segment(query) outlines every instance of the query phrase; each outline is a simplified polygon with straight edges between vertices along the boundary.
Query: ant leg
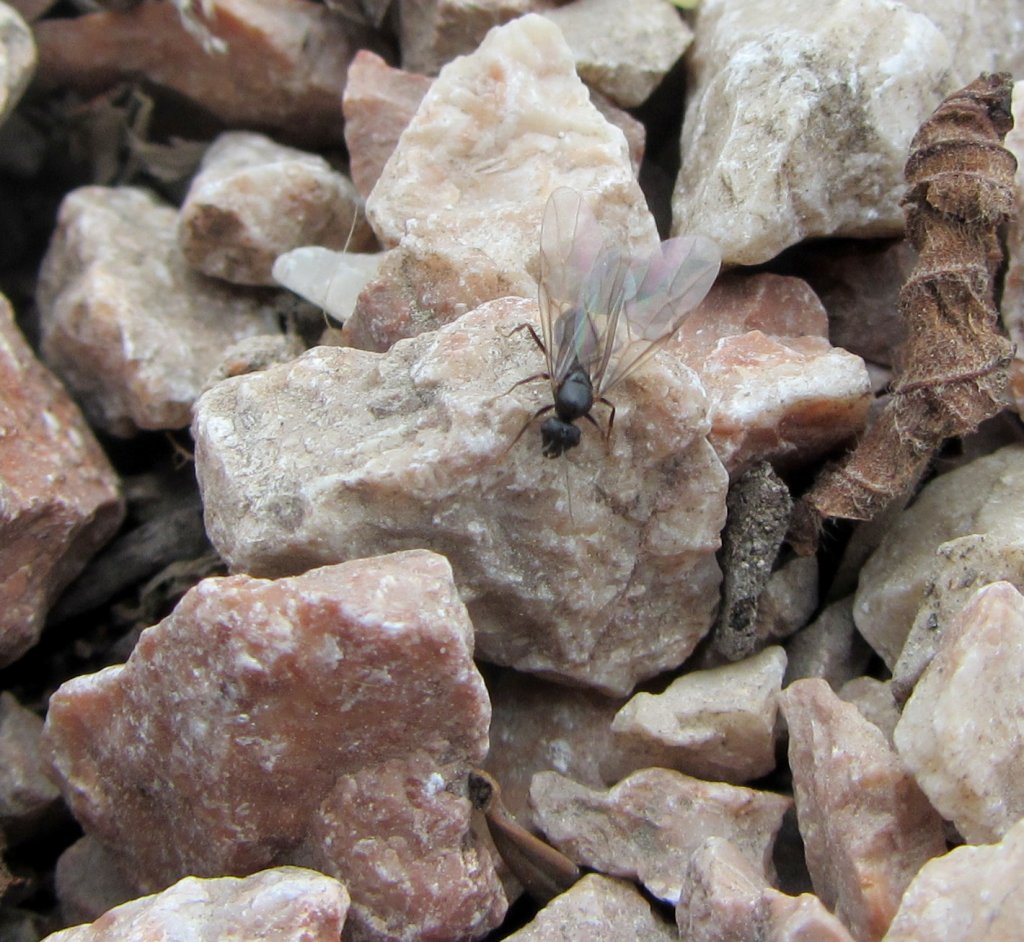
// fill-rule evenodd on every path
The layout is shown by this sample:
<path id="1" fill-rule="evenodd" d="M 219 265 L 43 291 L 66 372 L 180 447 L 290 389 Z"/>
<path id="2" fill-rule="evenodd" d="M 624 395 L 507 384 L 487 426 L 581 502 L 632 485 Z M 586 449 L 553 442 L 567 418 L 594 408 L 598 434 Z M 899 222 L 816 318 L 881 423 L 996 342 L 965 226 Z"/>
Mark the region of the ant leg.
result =
<path id="1" fill-rule="evenodd" d="M 542 352 L 546 354 L 546 348 L 543 342 L 539 337 L 531 324 L 527 322 L 523 322 L 506 334 L 507 339 L 522 330 L 527 330 L 535 343 Z"/>
<path id="2" fill-rule="evenodd" d="M 512 441 L 502 453 L 502 457 L 508 454 L 521 438 L 526 431 L 533 422 L 542 415 L 554 409 L 554 404 L 549 404 L 538 409 L 526 422 Z"/>
<path id="3" fill-rule="evenodd" d="M 616 407 L 611 401 L 604 397 L 599 397 L 597 401 L 600 402 L 610 408 L 610 414 L 608 422 L 607 430 L 604 434 L 606 442 L 610 441 L 616 412 Z"/>

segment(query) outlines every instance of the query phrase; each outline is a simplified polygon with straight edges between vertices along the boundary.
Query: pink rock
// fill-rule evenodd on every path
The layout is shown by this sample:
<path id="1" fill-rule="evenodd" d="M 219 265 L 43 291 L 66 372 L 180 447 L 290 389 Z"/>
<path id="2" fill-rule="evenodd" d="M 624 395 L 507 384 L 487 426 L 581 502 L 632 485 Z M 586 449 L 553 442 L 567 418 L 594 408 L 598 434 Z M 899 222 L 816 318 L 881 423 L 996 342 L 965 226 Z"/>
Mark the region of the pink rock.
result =
<path id="1" fill-rule="evenodd" d="M 40 749 L 40 739 L 44 721 L 32 711 L 22 706 L 10 692 L 5 691 L 0 694 L 0 832 L 7 844 L 12 844 L 32 835 L 39 824 L 56 815 L 60 800 L 59 791 L 46 774 L 48 766 Z"/>
<path id="2" fill-rule="evenodd" d="M 275 285 L 271 270 L 277 256 L 301 246 L 317 245 L 335 249 L 366 250 L 373 242 L 367 223 L 356 224 L 362 212 L 353 184 L 320 156 L 280 145 L 261 135 L 244 132 L 228 132 L 217 138 L 207 151 L 182 206 L 178 221 L 178 240 L 185 257 L 195 270 L 242 285 Z"/>
<path id="3" fill-rule="evenodd" d="M 0 526 L 3 554 L 0 564 L 0 667 L 14 661 L 37 642 L 49 607 L 95 553 L 116 531 L 124 513 L 118 479 L 79 411 L 57 379 L 35 357 L 15 324 L 13 312 L 5 297 L 0 295 L 0 476 L 3 493 Z"/>
<path id="4" fill-rule="evenodd" d="M 553 900 L 525 927 L 507 936 L 508 942 L 564 942 L 568 940 L 585 939 L 589 942 L 672 942 L 678 938 L 674 929 L 658 917 L 646 899 L 629 883 L 597 874 L 588 874 L 570 889 Z"/>
<path id="5" fill-rule="evenodd" d="M 510 297 L 484 306 L 439 331 L 397 344 L 385 355 L 344 348 L 315 348 L 291 364 L 223 382 L 204 395 L 195 408 L 196 463 L 211 540 L 233 569 L 271 576 L 413 545 L 435 549 L 449 558 L 477 630 L 477 655 L 486 660 L 599 688 L 623 696 L 638 682 L 684 661 L 713 622 L 720 576 L 715 556 L 724 514 L 726 475 L 704 439 L 703 398 L 693 374 L 672 357 L 656 356 L 614 392 L 618 413 L 610 442 L 588 427 L 582 445 L 562 462 L 542 458 L 537 425 L 525 426 L 552 394 L 546 382 L 512 386 L 543 369 L 540 351 L 519 324 L 536 319 L 536 303 Z"/>
<path id="6" fill-rule="evenodd" d="M 849 680 L 862 674 L 866 669 L 871 656 L 870 648 L 857 633 L 852 616 L 853 598 L 849 597 L 827 605 L 813 622 L 791 637 L 786 644 L 788 660 L 785 683 L 808 677 L 821 677 L 836 690 Z"/>
<path id="7" fill-rule="evenodd" d="M 286 136 L 309 146 L 335 145 L 341 140 L 342 120 L 339 105 L 347 68 L 355 49 L 377 45 L 369 31 L 335 17 L 324 6 L 304 0 L 216 0 L 207 19 L 202 5 L 189 7 L 192 24 L 208 34 L 211 51 L 204 49 L 203 41 L 187 29 L 174 5 L 148 0 L 130 9 L 40 22 L 34 28 L 39 50 L 38 82 L 43 89 L 71 87 L 84 94 L 95 93 L 141 75 L 188 98 L 230 125 L 284 132 Z"/>
<path id="8" fill-rule="evenodd" d="M 37 295 L 43 329 L 43 354 L 76 395 L 93 422 L 115 435 L 130 436 L 140 429 L 181 428 L 190 422 L 192 405 L 226 347 L 247 336 L 280 333 L 267 295 L 228 288 L 189 269 L 175 239 L 176 212 L 145 191 L 132 188 L 83 187 L 70 193 L 62 203 L 57 227 L 41 269 Z"/>
<path id="9" fill-rule="evenodd" d="M 506 905 L 489 859 L 469 838 L 470 805 L 465 793 L 467 772 L 486 754 L 489 708 L 485 690 L 472 662 L 472 629 L 443 558 L 419 550 L 327 567 L 276 582 L 241 576 L 205 580 L 187 594 L 169 618 L 143 633 L 127 664 L 67 682 L 51 699 L 46 734 L 65 797 L 85 829 L 116 854 L 121 871 L 142 891 L 158 890 L 184 875 L 241 874 L 285 863 L 311 863 L 343 879 L 353 898 L 352 931 L 361 937 L 410 939 L 437 938 L 439 919 L 449 919 L 441 933 L 452 940 L 480 936 L 500 921 Z M 443 880 L 425 877 L 433 867 Z M 403 908 L 392 905 L 401 891 Z"/>
<path id="10" fill-rule="evenodd" d="M 925 864 L 908 888 L 884 942 L 918 942 L 925 939 L 941 939 L 945 942 L 1000 942 L 1017 938 L 1024 920 L 1024 822 L 1019 822 L 1009 830 L 1000 842 L 980 847 L 962 846 Z"/>
<path id="11" fill-rule="evenodd" d="M 116 853 L 109 852 L 96 838 L 85 835 L 65 850 L 58 859 L 55 871 L 55 888 L 64 922 L 70 924 L 93 922 L 109 910 L 133 899 L 137 894 L 131 883 L 118 869 Z"/>
<path id="12" fill-rule="evenodd" d="M 722 836 L 734 842 L 759 867 L 770 873 L 773 842 L 791 801 L 779 795 L 721 783 L 705 782 L 668 769 L 650 768 L 632 774 L 608 791 L 590 789 L 554 772 L 537 773 L 532 781 L 531 796 L 536 822 L 550 841 L 576 862 L 610 875 L 639 880 L 652 894 L 673 904 L 678 903 L 689 855 L 709 836 Z"/>
<path id="13" fill-rule="evenodd" d="M 858 676 L 845 682 L 838 691 L 840 698 L 856 706 L 863 716 L 880 729 L 885 736 L 887 743 L 894 749 L 894 731 L 901 714 L 893 694 L 891 682 L 878 680 L 868 676 Z"/>
<path id="14" fill-rule="evenodd" d="M 73 927 L 48 935 L 45 942 L 146 942 L 186 938 L 193 939 L 256 938 L 270 942 L 338 942 L 350 903 L 345 886 L 328 876 L 298 867 L 277 867 L 241 879 L 229 877 L 215 879 L 185 878 L 158 894 L 137 899 L 112 909 L 92 924 Z"/>
<path id="15" fill-rule="evenodd" d="M 0 89 L 0 125 L 14 109 L 31 80 L 36 66 L 36 51 L 32 31 L 17 9 L 5 3 L 0 8 Z"/>
<path id="16" fill-rule="evenodd" d="M 738 942 L 744 940 L 763 942 L 853 942 L 852 937 L 839 920 L 829 912 L 816 896 L 805 893 L 793 898 L 771 887 L 757 867 L 734 845 L 724 838 L 710 837 L 691 856 L 676 916 L 681 938 L 689 942 Z"/>
<path id="17" fill-rule="evenodd" d="M 790 733 L 789 753 L 800 832 L 804 840 L 807 864 L 817 894 L 842 919 L 857 942 L 870 942 L 882 938 L 912 877 L 927 860 L 946 851 L 942 822 L 879 729 L 863 717 L 854 705 L 842 702 L 823 679 L 797 680 L 781 694 L 781 705 Z"/>
<path id="18" fill-rule="evenodd" d="M 938 650 L 906 704 L 894 734 L 898 751 L 935 807 L 955 824 L 965 839 L 972 843 L 999 841 L 1024 813 L 1024 711 L 1020 698 L 1020 679 L 1024 670 L 1024 596 L 1010 583 L 996 582 L 979 590 L 944 631 Z"/>

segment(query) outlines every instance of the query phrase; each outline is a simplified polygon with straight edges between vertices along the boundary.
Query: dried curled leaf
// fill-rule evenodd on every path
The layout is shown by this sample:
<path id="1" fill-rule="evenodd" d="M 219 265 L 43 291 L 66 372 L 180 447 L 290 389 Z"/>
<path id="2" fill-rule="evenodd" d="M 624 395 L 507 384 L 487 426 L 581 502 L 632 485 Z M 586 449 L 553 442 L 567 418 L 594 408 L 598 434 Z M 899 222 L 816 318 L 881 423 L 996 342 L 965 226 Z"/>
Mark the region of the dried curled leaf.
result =
<path id="1" fill-rule="evenodd" d="M 908 340 L 901 354 L 902 369 L 893 383 L 891 401 L 844 464 L 823 474 L 798 505 L 790 540 L 802 551 L 813 552 L 820 521 L 832 517 L 867 520 L 914 486 L 943 439 L 969 432 L 1005 407 L 1012 343 L 999 332 L 993 284 L 1002 256 L 998 230 L 1013 210 L 1016 160 L 1000 143 L 1013 125 L 1010 110 L 1011 76 L 986 74 L 947 98 L 915 134 L 905 172 L 910 187 L 904 199 L 908 237 L 919 253 L 918 265 L 900 292 L 899 310 L 906 323 Z"/>

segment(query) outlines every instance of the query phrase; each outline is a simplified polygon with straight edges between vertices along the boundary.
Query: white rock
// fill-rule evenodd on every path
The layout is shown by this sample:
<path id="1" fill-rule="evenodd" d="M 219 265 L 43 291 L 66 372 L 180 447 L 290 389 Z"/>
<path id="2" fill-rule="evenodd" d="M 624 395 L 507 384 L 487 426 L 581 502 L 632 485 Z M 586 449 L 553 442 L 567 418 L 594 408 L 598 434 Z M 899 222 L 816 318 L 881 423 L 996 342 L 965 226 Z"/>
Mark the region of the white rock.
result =
<path id="1" fill-rule="evenodd" d="M 359 294 L 379 270 L 384 253 L 366 254 L 338 252 L 319 246 L 303 246 L 284 253 L 277 257 L 271 270 L 274 280 L 323 309 L 338 321 L 345 322 L 351 316 Z"/>

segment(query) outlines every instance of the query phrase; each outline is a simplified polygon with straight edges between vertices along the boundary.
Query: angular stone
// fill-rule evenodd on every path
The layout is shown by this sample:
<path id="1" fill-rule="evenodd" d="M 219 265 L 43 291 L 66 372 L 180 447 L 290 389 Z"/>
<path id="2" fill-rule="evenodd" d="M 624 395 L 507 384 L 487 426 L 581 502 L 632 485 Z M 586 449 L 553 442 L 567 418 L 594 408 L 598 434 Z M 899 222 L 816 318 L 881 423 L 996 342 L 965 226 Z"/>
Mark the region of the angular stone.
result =
<path id="1" fill-rule="evenodd" d="M 58 859 L 55 871 L 54 886 L 64 923 L 71 925 L 95 921 L 107 911 L 133 899 L 137 894 L 131 884 L 118 870 L 116 854 L 110 852 L 95 838 L 85 835 L 65 850 Z"/>
<path id="2" fill-rule="evenodd" d="M 610 444 L 589 428 L 581 446 L 560 462 L 542 458 L 535 424 L 516 440 L 538 407 L 551 400 L 549 384 L 512 385 L 544 368 L 540 352 L 518 324 L 536 319 L 535 303 L 510 297 L 484 306 L 442 330 L 397 345 L 385 356 L 346 348 L 315 348 L 293 363 L 224 382 L 204 395 L 195 408 L 196 463 L 211 540 L 232 569 L 272 576 L 412 545 L 436 549 L 450 560 L 477 631 L 477 656 L 522 670 L 557 676 L 623 696 L 641 679 L 682 663 L 712 623 L 720 574 L 715 557 L 724 515 L 726 475 L 704 439 L 702 391 L 691 373 L 671 357 L 657 355 L 614 392 L 618 411 Z"/>
<path id="3" fill-rule="evenodd" d="M 1024 487 L 1024 446 L 1012 445 L 970 462 L 933 480 L 924 487 L 913 504 L 898 515 L 878 547 L 861 569 L 854 607 L 854 618 L 859 631 L 890 668 L 895 664 L 924 599 L 924 592 L 934 571 L 937 550 L 942 544 L 962 536 L 984 534 L 997 545 L 1024 544 L 1024 509 L 1018 497 Z"/>
<path id="4" fill-rule="evenodd" d="M 46 937 L 46 942 L 151 942 L 155 940 L 188 939 L 256 938 L 270 942 L 338 942 L 349 906 L 349 897 L 343 884 L 323 874 L 297 867 L 277 867 L 244 878 L 224 877 L 209 880 L 188 876 L 162 892 L 118 906 L 95 923 L 61 930 Z"/>
<path id="5" fill-rule="evenodd" d="M 784 640 L 806 625 L 818 607 L 819 570 L 816 557 L 795 557 L 786 561 L 771 573 L 763 592 L 758 600 L 757 613 L 753 630 L 756 636 L 775 642 Z"/>
<path id="6" fill-rule="evenodd" d="M 34 26 L 39 50 L 38 82 L 43 90 L 70 87 L 83 94 L 96 93 L 120 82 L 142 76 L 191 100 L 231 126 L 282 132 L 290 139 L 311 146 L 337 146 L 342 134 L 342 117 L 339 105 L 347 68 L 356 49 L 379 47 L 371 31 L 339 19 L 321 4 L 300 0 L 283 5 L 273 0 L 218 0 L 207 19 L 202 5 L 189 7 L 191 23 L 207 33 L 210 50 L 184 24 L 175 5 L 146 0 L 128 10 L 98 12 L 70 19 L 48 19 Z"/>
<path id="7" fill-rule="evenodd" d="M 699 778 L 740 784 L 765 775 L 775 767 L 775 726 L 778 696 L 787 660 L 782 648 L 771 647 L 743 661 L 707 670 L 694 671 L 677 678 L 660 695 L 638 693 L 617 713 L 611 726 L 620 747 L 620 756 L 609 756 L 609 764 L 618 759 L 623 773 L 639 768 L 655 766 L 677 770 Z"/>
<path id="8" fill-rule="evenodd" d="M 573 939 L 585 939 L 591 942 L 672 942 L 678 938 L 673 928 L 660 919 L 640 893 L 629 883 L 598 874 L 588 874 L 570 889 L 553 900 L 525 927 L 507 936 L 508 942 L 566 942 Z"/>
<path id="9" fill-rule="evenodd" d="M 43 349 L 46 359 L 70 387 L 93 422 L 113 434 L 128 437 L 140 429 L 182 428 L 190 422 L 192 404 L 226 347 L 249 335 L 280 333 L 272 307 L 273 295 L 230 289 L 189 269 L 175 239 L 176 213 L 147 192 L 133 188 L 84 187 L 71 192 L 62 202 L 57 228 L 41 268 L 37 296 L 43 328 Z"/>
<path id="10" fill-rule="evenodd" d="M 614 0 L 576 0 L 576 2 L 547 11 L 544 15 L 559 26 L 574 55 L 578 73 L 585 82 L 624 108 L 635 108 L 646 100 L 692 42 L 693 34 L 676 11 L 661 0 L 634 0 L 626 5 Z"/>
<path id="11" fill-rule="evenodd" d="M 893 738 L 894 731 L 901 714 L 894 698 L 891 681 L 881 681 L 868 676 L 861 676 L 850 679 L 837 691 L 841 699 L 856 706 L 862 715 L 881 730 L 890 746 L 895 749 Z"/>
<path id="12" fill-rule="evenodd" d="M 487 747 L 488 701 L 472 659 L 472 626 L 456 593 L 448 564 L 434 553 L 416 550 L 319 569 L 275 582 L 244 576 L 208 579 L 189 592 L 165 621 L 143 633 L 128 662 L 66 683 L 52 698 L 45 732 L 65 797 L 86 831 L 115 853 L 121 871 L 140 891 L 155 890 L 186 874 L 246 873 L 281 864 L 310 864 L 343 880 L 353 897 L 350 931 L 365 939 L 477 938 L 500 921 L 506 905 L 489 858 L 469 837 L 470 805 L 464 791 L 469 768 L 482 762 Z"/>
<path id="13" fill-rule="evenodd" d="M 853 597 L 849 596 L 825 607 L 813 622 L 791 637 L 786 644 L 787 657 L 786 684 L 802 678 L 817 677 L 824 679 L 836 690 L 849 680 L 863 674 L 871 657 L 870 648 L 857 633 L 853 619 Z"/>
<path id="14" fill-rule="evenodd" d="M 736 846 L 724 838 L 710 837 L 691 856 L 676 914 L 681 939 L 691 942 L 736 942 L 740 940 L 756 940 L 760 942 L 853 942 L 852 937 L 839 920 L 827 910 L 819 898 L 808 892 L 795 897 L 784 894 L 769 885 L 764 876 Z"/>
<path id="15" fill-rule="evenodd" d="M 208 149 L 181 208 L 177 231 L 179 244 L 188 263 L 205 274 L 243 285 L 274 285 L 271 269 L 277 256 L 301 246 L 317 245 L 332 249 L 366 250 L 372 243 L 372 234 L 361 216 L 359 198 L 352 183 L 318 155 L 286 147 L 262 135 L 245 132 L 230 132 L 220 135 Z"/>
<path id="16" fill-rule="evenodd" d="M 807 679 L 796 682 L 781 693 L 781 707 L 790 731 L 789 754 L 800 832 L 804 840 L 807 864 L 816 892 L 859 942 L 881 939 L 911 878 L 928 859 L 946 852 L 942 822 L 879 729 L 863 717 L 854 705 L 842 702 L 823 679 Z"/>
<path id="17" fill-rule="evenodd" d="M 40 739 L 44 721 L 32 711 L 22 706 L 10 692 L 5 691 L 0 694 L 0 829 L 7 844 L 14 843 L 32 835 L 34 828 L 47 818 L 55 816 L 60 802 L 59 791 L 46 774 L 48 766 L 40 750 Z"/>
<path id="18" fill-rule="evenodd" d="M 941 939 L 945 942 L 1000 942 L 1018 937 L 1024 917 L 1024 820 L 1008 831 L 1000 842 L 981 847 L 962 846 L 927 863 L 910 883 L 884 942 L 919 942 L 924 939 Z"/>
<path id="19" fill-rule="evenodd" d="M 278 256 L 272 267 L 272 274 L 275 281 L 288 288 L 342 323 L 350 318 L 359 295 L 370 280 L 376 276 L 387 253 L 363 254 L 333 251 L 316 246 L 304 246 Z"/>
<path id="20" fill-rule="evenodd" d="M 78 575 L 92 556 L 117 531 L 124 513 L 118 478 L 75 404 L 55 377 L 35 357 L 15 324 L 14 314 L 6 298 L 0 295 L 0 540 L 4 548 L 0 561 L 0 667 L 15 661 L 39 639 L 48 610 L 63 589 Z"/>
<path id="21" fill-rule="evenodd" d="M 944 632 L 938 650 L 905 706 L 894 736 L 898 751 L 935 807 L 955 824 L 968 843 L 997 842 L 1024 813 L 1024 709 L 1020 697 L 1020 679 L 1024 670 L 1024 596 L 1008 582 L 997 582 L 979 590 Z"/>
<path id="22" fill-rule="evenodd" d="M 3 2 L 0 6 L 0 124 L 4 123 L 9 114 L 13 111 L 32 78 L 36 65 L 36 49 L 31 29 L 16 9 Z"/>
<path id="23" fill-rule="evenodd" d="M 689 855 L 710 836 L 726 837 L 766 873 L 773 873 L 771 859 L 774 840 L 791 801 L 779 795 L 721 783 L 705 782 L 668 769 L 650 768 L 632 774 L 607 792 L 585 787 L 552 771 L 535 774 L 531 790 L 535 821 L 550 841 L 576 862 L 608 874 L 640 881 L 654 896 L 678 904 Z"/>

